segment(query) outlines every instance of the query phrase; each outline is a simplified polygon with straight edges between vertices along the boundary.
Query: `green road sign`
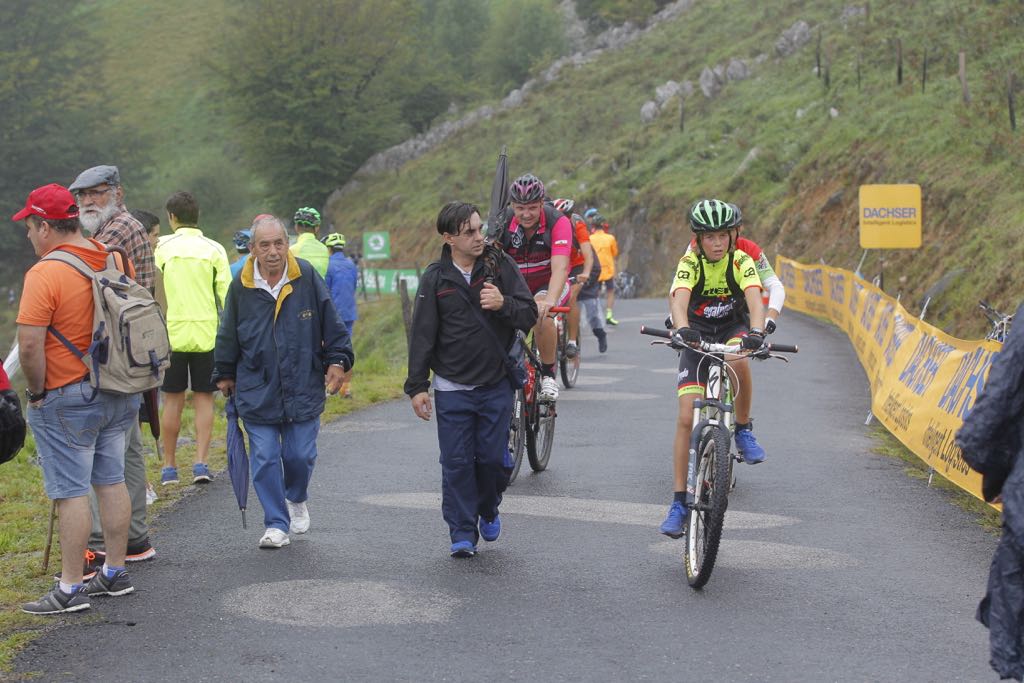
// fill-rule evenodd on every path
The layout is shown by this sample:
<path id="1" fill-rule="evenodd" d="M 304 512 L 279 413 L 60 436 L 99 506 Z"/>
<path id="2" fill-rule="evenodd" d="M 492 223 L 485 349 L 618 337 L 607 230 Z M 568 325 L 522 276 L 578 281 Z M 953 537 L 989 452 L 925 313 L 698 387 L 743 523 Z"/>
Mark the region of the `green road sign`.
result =
<path id="1" fill-rule="evenodd" d="M 365 232 L 363 235 L 363 258 L 367 260 L 386 260 L 391 258 L 389 232 Z"/>
<path id="2" fill-rule="evenodd" d="M 399 286 L 399 280 L 405 280 L 411 294 L 418 289 L 419 278 L 415 269 L 361 269 L 361 274 L 367 291 L 388 294 L 394 294 L 398 292 Z"/>

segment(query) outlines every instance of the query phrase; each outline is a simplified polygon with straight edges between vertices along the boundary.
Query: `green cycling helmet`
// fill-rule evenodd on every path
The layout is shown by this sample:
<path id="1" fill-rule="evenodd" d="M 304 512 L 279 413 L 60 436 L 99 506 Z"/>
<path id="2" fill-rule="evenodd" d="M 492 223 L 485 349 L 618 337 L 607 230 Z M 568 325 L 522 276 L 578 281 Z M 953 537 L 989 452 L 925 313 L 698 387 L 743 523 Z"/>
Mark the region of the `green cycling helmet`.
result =
<path id="1" fill-rule="evenodd" d="M 335 232 L 336 233 L 331 233 L 324 238 L 323 243 L 330 248 L 344 248 L 346 244 L 346 239 L 343 234 Z"/>
<path id="2" fill-rule="evenodd" d="M 693 232 L 698 233 L 716 232 L 735 228 L 741 223 L 741 215 L 737 208 L 733 205 L 717 199 L 703 199 L 696 202 L 690 209 L 688 213 L 688 220 Z"/>
<path id="3" fill-rule="evenodd" d="M 309 207 L 302 207 L 296 211 L 293 220 L 296 225 L 300 224 L 312 227 L 318 227 L 321 223 L 321 215 L 315 208 Z"/>

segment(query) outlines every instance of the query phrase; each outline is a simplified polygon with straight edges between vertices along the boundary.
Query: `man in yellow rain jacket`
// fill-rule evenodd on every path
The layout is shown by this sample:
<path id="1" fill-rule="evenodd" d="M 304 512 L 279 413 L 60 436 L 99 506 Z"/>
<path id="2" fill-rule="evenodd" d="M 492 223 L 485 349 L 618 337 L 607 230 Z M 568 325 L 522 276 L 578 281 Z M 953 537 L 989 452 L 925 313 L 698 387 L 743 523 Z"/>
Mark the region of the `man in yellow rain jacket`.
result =
<path id="1" fill-rule="evenodd" d="M 165 460 L 161 476 L 162 485 L 179 483 L 175 455 L 186 388 L 192 389 L 196 435 L 196 453 L 193 468 L 193 483 L 211 482 L 207 461 L 214 415 L 213 353 L 220 316 L 231 280 L 230 267 L 225 249 L 217 242 L 206 237 L 198 227 L 199 207 L 195 197 L 187 192 L 176 192 L 167 200 L 166 209 L 173 234 L 161 239 L 154 254 L 157 267 L 163 274 L 167 300 L 167 326 L 172 352 L 171 363 L 163 382 L 164 406 L 160 421 Z"/>

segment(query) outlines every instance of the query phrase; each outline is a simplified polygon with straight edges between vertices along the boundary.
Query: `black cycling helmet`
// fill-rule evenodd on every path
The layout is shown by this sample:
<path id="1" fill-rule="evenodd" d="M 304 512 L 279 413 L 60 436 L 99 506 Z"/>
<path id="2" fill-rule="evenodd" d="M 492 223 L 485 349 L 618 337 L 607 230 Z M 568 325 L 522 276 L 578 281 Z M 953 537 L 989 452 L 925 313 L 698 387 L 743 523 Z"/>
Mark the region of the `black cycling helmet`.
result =
<path id="1" fill-rule="evenodd" d="M 546 195 L 545 187 L 541 180 L 534 175 L 528 173 L 514 180 L 510 186 L 510 200 L 515 203 L 526 204 L 543 200 Z"/>
<path id="2" fill-rule="evenodd" d="M 688 219 L 693 232 L 698 233 L 716 232 L 737 227 L 741 221 L 741 215 L 734 205 L 715 199 L 703 199 L 696 202 L 690 209 L 688 213 Z"/>
<path id="3" fill-rule="evenodd" d="M 321 223 L 321 215 L 315 208 L 309 207 L 302 207 L 296 211 L 293 221 L 296 225 L 304 225 L 313 228 L 319 227 Z"/>

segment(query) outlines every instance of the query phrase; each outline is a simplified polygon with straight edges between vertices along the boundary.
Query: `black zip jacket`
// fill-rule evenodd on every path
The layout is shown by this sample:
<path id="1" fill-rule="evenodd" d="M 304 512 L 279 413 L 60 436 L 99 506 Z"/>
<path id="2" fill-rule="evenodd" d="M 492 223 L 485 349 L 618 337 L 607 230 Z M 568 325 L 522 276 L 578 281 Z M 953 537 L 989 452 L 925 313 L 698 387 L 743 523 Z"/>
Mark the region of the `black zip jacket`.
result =
<path id="1" fill-rule="evenodd" d="M 537 306 L 515 262 L 502 252 L 499 273 L 494 283 L 504 296 L 504 304 L 498 312 L 480 309 L 480 292 L 483 286 L 485 275 L 482 259 L 478 258 L 474 266 L 469 286 L 452 261 L 450 246 L 444 245 L 440 260 L 429 265 L 420 278 L 413 318 L 408 358 L 408 376 L 404 386 L 405 393 L 411 397 L 428 389 L 430 370 L 450 381 L 462 384 L 487 386 L 496 384 L 507 378 L 503 349 L 509 348 L 516 328 L 525 332 L 534 326 L 538 318 Z M 500 350 L 492 335 L 485 330 L 460 291 L 465 292 L 489 324 L 502 345 Z"/>

